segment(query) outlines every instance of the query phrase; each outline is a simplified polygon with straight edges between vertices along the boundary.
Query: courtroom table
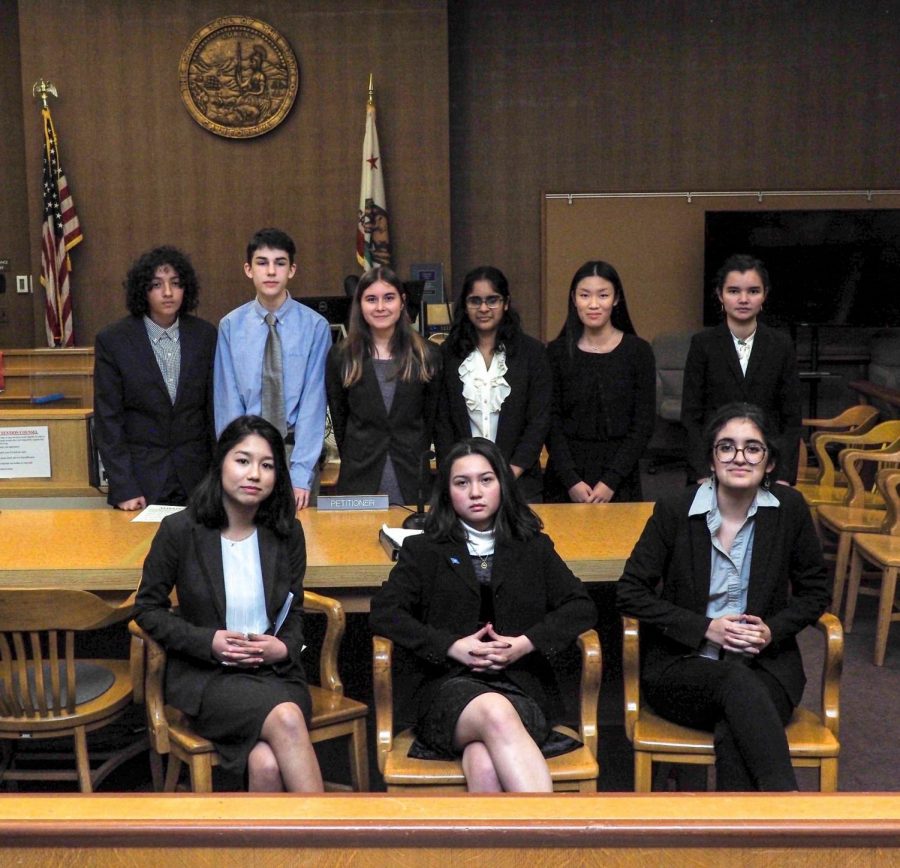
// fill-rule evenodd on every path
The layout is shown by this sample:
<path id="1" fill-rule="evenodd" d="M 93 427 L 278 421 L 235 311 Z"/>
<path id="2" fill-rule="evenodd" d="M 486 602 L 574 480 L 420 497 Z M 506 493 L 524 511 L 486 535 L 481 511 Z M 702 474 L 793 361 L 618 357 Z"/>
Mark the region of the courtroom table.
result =
<path id="1" fill-rule="evenodd" d="M 114 510 L 5 510 L 0 511 L 0 585 L 7 587 L 69 587 L 100 591 L 133 592 L 139 584 L 143 562 L 158 524 L 132 521 L 135 514 Z M 306 536 L 307 560 L 305 587 L 341 599 L 347 611 L 367 611 L 370 596 L 386 579 L 392 564 L 377 538 L 382 523 L 398 527 L 409 511 L 394 506 L 389 510 L 355 512 L 304 510 L 299 515 Z M 616 581 L 652 509 L 652 503 L 622 504 L 551 504 L 534 506 L 558 551 L 574 573 L 587 583 Z"/>

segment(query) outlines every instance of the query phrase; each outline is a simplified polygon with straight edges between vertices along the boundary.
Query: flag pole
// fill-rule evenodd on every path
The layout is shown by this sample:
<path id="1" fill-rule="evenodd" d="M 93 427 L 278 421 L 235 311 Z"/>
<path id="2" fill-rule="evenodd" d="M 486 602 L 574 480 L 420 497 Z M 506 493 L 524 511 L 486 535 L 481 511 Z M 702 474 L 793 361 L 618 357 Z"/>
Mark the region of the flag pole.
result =
<path id="1" fill-rule="evenodd" d="M 367 106 L 374 106 L 374 94 L 373 75 L 370 71 L 368 86 L 368 95 Z"/>
<path id="2" fill-rule="evenodd" d="M 32 92 L 34 98 L 40 98 L 42 102 L 42 109 L 49 109 L 47 98 L 48 94 L 58 99 L 58 93 L 54 84 L 41 78 L 33 86 Z"/>

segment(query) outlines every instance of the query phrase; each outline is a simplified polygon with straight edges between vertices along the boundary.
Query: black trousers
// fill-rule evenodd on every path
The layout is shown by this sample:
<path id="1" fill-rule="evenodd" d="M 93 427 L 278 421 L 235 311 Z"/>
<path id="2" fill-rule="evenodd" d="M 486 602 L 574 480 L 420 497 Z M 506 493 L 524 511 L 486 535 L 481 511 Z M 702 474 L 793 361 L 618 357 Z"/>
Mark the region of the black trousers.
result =
<path id="1" fill-rule="evenodd" d="M 752 659 L 730 654 L 722 661 L 696 656 L 688 656 L 673 663 L 658 680 L 644 683 L 644 696 L 656 713 L 678 724 L 713 732 L 716 758 L 716 789 L 722 791 L 790 791 L 798 789 L 790 758 L 784 727 L 793 713 L 793 705 L 780 683 Z"/>

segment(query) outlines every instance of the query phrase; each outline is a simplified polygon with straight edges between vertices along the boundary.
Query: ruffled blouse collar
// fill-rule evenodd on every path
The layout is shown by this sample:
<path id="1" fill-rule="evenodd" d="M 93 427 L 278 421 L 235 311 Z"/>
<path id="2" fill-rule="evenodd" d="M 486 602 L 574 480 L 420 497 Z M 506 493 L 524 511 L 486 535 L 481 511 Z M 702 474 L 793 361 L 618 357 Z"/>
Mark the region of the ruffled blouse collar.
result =
<path id="1" fill-rule="evenodd" d="M 497 350 L 494 354 L 490 367 L 486 366 L 483 356 L 476 348 L 462 361 L 458 369 L 459 376 L 462 383 L 462 394 L 470 413 L 487 413 L 498 412 L 511 389 L 504 376 L 507 371 L 505 350 Z"/>

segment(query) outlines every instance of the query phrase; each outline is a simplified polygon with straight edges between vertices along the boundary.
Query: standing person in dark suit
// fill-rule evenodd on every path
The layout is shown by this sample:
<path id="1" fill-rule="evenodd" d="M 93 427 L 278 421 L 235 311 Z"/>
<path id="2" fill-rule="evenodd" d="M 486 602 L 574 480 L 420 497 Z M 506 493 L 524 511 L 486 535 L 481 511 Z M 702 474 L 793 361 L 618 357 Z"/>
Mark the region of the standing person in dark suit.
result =
<path id="1" fill-rule="evenodd" d="M 709 419 L 725 404 L 736 401 L 746 402 L 759 406 L 771 421 L 780 456 L 774 475 L 777 481 L 793 484 L 796 480 L 801 423 L 801 395 L 794 349 L 789 336 L 757 321 L 770 288 L 768 272 L 760 260 L 748 255 L 733 255 L 724 263 L 716 277 L 716 293 L 725 316 L 725 323 L 694 335 L 685 365 L 682 410 L 682 422 L 688 433 L 691 465 L 695 480 L 703 480 L 709 473 L 702 447 L 702 432 Z"/>
<path id="2" fill-rule="evenodd" d="M 518 314 L 511 306 L 509 286 L 505 275 L 497 268 L 482 265 L 467 274 L 454 313 L 450 332 L 443 346 L 443 371 L 435 434 L 435 444 L 439 461 L 443 460 L 456 441 L 472 436 L 482 436 L 496 443 L 518 482 L 519 488 L 528 502 L 540 502 L 542 494 L 540 455 L 549 429 L 552 380 L 545 349 L 541 343 L 523 332 Z"/>
<path id="3" fill-rule="evenodd" d="M 331 349 L 326 365 L 326 389 L 341 466 L 336 489 L 338 494 L 388 494 L 391 503 L 415 504 L 422 456 L 431 446 L 439 384 L 440 355 L 436 346 L 424 340 L 412 327 L 407 314 L 405 292 L 397 274 L 383 266 L 376 266 L 361 277 L 354 292 L 347 339 Z"/>
<path id="4" fill-rule="evenodd" d="M 373 598 L 370 622 L 373 632 L 386 636 L 414 656 L 413 673 L 417 680 L 416 750 L 437 757 L 460 757 L 470 792 L 551 791 L 552 785 L 545 757 L 564 752 L 550 735 L 553 719 L 560 711 L 560 698 L 550 662 L 596 621 L 596 611 L 580 581 L 573 575 L 542 531 L 540 519 L 528 508 L 497 445 L 483 438 L 468 438 L 454 445 L 442 464 L 423 535 L 406 539 L 388 580 Z"/>
<path id="5" fill-rule="evenodd" d="M 94 435 L 109 478 L 108 503 L 124 510 L 140 510 L 150 503 L 183 504 L 208 468 L 213 441 L 212 380 L 216 341 L 216 327 L 189 314 L 198 305 L 198 282 L 189 258 L 175 247 L 162 246 L 145 253 L 134 262 L 125 280 L 126 302 L 130 315 L 100 331 L 95 342 L 94 399 Z"/>
<path id="6" fill-rule="evenodd" d="M 802 697 L 805 679 L 796 633 L 817 620 L 829 603 L 822 552 L 804 498 L 792 487 L 769 484 L 779 454 L 762 412 L 749 404 L 730 404 L 712 418 L 705 435 L 708 481 L 658 503 L 617 584 L 618 610 L 641 621 L 642 690 L 655 712 L 681 725 L 714 731 L 717 790 L 797 790 L 784 728 Z"/>
<path id="7" fill-rule="evenodd" d="M 246 772 L 250 791 L 322 792 L 323 783 L 307 727 L 311 714 L 311 699 L 301 658 L 303 647 L 302 584 L 306 563 L 304 534 L 295 514 L 296 506 L 282 439 L 276 428 L 259 416 L 240 416 L 227 425 L 217 443 L 213 466 L 192 495 L 188 509 L 164 518 L 147 555 L 135 604 L 135 620 L 167 650 L 165 702 L 189 715 L 198 732 L 215 743 L 223 768 L 236 775 Z M 172 611 L 172 591 L 177 592 L 178 612 Z"/>
<path id="8" fill-rule="evenodd" d="M 602 261 L 590 261 L 581 266 L 572 278 L 568 299 L 568 318 L 559 336 L 546 348 L 553 376 L 553 398 L 550 433 L 548 440 L 549 461 L 544 480 L 545 499 L 551 502 L 600 503 L 638 501 L 642 499 L 638 462 L 652 435 L 655 418 L 655 362 L 650 344 L 636 336 L 629 314 L 621 280 L 614 266 Z"/>

